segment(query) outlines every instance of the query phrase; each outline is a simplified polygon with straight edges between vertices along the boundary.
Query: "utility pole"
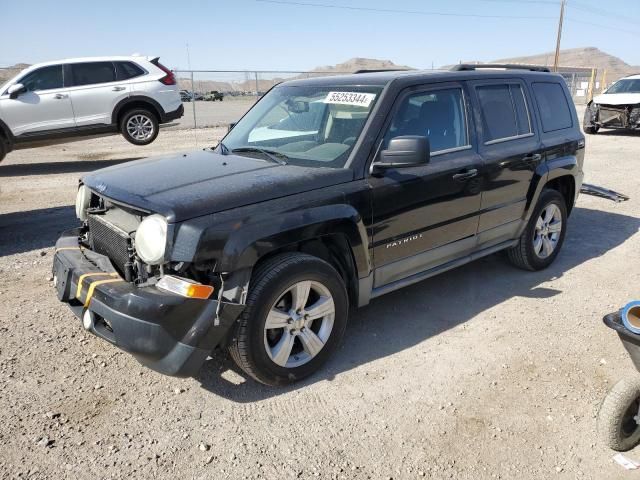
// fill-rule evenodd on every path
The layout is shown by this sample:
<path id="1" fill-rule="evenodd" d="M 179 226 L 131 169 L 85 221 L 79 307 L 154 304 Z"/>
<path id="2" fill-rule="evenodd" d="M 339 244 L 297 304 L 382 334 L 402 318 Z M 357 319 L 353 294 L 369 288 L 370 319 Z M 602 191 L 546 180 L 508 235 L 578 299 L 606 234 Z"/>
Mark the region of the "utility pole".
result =
<path id="1" fill-rule="evenodd" d="M 561 5 L 559 21 L 557 34 L 557 38 L 555 54 L 554 65 L 554 71 L 556 72 L 558 71 L 560 50 L 561 39 L 562 33 L 564 13 L 565 5 L 567 0 L 561 0 Z"/>

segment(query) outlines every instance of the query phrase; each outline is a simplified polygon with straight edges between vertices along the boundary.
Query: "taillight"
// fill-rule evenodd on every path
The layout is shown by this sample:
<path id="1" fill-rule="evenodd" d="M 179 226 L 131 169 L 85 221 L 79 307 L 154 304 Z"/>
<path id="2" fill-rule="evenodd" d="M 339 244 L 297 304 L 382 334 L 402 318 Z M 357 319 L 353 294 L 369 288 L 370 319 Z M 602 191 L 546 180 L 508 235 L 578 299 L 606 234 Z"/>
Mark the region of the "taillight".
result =
<path id="1" fill-rule="evenodd" d="M 175 76 L 172 71 L 171 71 L 159 62 L 157 60 L 152 62 L 155 65 L 167 74 L 163 77 L 159 79 L 160 82 L 166 85 L 176 85 L 176 80 Z"/>

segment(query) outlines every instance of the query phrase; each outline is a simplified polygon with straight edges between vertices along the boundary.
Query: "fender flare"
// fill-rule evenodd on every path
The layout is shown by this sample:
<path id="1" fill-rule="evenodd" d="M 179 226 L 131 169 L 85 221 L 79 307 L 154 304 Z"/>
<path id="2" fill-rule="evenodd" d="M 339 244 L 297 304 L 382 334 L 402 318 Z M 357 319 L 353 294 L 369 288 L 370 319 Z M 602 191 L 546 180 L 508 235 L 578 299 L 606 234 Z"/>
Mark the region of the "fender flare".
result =
<path id="1" fill-rule="evenodd" d="M 541 163 L 536 169 L 528 191 L 524 218 L 520 229 L 518 235 L 524 230 L 533 212 L 533 208 L 536 204 L 545 186 L 551 181 L 557 178 L 565 176 L 571 176 L 574 181 L 579 170 L 579 166 L 577 158 L 574 155 L 561 157 Z"/>
<path id="2" fill-rule="evenodd" d="M 224 247 L 220 267 L 221 272 L 232 272 L 245 269 L 252 269 L 260 258 L 276 250 L 303 242 L 333 235 L 344 235 L 350 247 L 358 278 L 366 277 L 371 272 L 372 266 L 368 252 L 369 242 L 367 231 L 361 216 L 354 207 L 344 204 L 314 207 L 306 210 L 288 212 L 275 218 L 269 218 L 254 224 L 248 225 L 233 232 L 229 237 Z"/>
<path id="3" fill-rule="evenodd" d="M 134 95 L 123 99 L 115 105 L 112 115 L 112 124 L 118 125 L 118 118 L 122 110 L 132 103 L 140 103 L 138 102 L 146 103 L 153 107 L 157 113 L 159 117 L 158 119 L 161 124 L 164 120 L 166 113 L 162 107 L 159 102 L 149 97 L 140 95 Z"/>

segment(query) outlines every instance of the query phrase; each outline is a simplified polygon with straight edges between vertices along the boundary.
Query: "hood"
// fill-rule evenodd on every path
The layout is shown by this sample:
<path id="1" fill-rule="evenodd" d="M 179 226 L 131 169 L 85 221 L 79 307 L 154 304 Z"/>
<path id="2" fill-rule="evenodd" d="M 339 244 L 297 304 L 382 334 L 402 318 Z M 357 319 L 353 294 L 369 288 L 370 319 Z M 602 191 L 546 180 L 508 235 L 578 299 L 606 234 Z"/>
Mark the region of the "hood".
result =
<path id="1" fill-rule="evenodd" d="M 291 165 L 280 165 L 263 160 L 234 155 L 221 155 L 208 150 L 165 156 L 133 161 L 93 172 L 83 178 L 83 183 L 102 196 L 117 202 L 142 210 L 162 214 L 172 223 L 229 209 L 347 182 L 353 179 L 352 171 L 345 169 L 303 167 Z"/>
<path id="2" fill-rule="evenodd" d="M 604 93 L 593 98 L 593 102 L 597 104 L 612 105 L 629 105 L 640 104 L 640 93 L 630 93 L 608 94 Z"/>

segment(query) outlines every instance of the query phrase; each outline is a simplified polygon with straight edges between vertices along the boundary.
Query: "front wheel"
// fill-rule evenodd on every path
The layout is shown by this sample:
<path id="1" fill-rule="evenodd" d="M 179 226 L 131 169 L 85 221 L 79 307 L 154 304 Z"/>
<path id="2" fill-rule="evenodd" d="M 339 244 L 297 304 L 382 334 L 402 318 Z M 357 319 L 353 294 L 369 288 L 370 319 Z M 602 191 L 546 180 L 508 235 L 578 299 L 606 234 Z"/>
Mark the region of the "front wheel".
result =
<path id="1" fill-rule="evenodd" d="M 7 151 L 8 150 L 7 145 L 3 138 L 0 135 L 0 163 L 5 158 Z"/>
<path id="2" fill-rule="evenodd" d="M 120 131 L 126 140 L 135 145 L 143 146 L 152 143 L 157 137 L 159 130 L 159 124 L 155 115 L 151 112 L 145 109 L 135 109 L 128 112 L 122 117 L 120 125 Z"/>
<path id="3" fill-rule="evenodd" d="M 598 431 L 601 441 L 610 448 L 617 451 L 627 451 L 635 447 L 640 441 L 639 413 L 640 405 L 640 376 L 637 375 L 631 378 L 620 380 L 611 390 L 605 398 L 598 413 Z"/>
<path id="4" fill-rule="evenodd" d="M 268 260 L 258 267 L 253 275 L 245 309 L 240 318 L 229 346 L 230 354 L 239 367 L 256 380 L 267 385 L 285 385 L 307 377 L 319 369 L 339 344 L 346 326 L 348 311 L 348 299 L 345 286 L 338 272 L 328 263 L 314 256 L 298 253 L 285 253 Z"/>
<path id="5" fill-rule="evenodd" d="M 533 271 L 544 269 L 554 261 L 562 246 L 566 232 L 567 216 L 567 210 L 564 197 L 557 190 L 549 189 L 544 189 L 529 221 L 517 244 L 513 247 L 507 250 L 508 257 L 512 264 L 520 268 Z"/>

